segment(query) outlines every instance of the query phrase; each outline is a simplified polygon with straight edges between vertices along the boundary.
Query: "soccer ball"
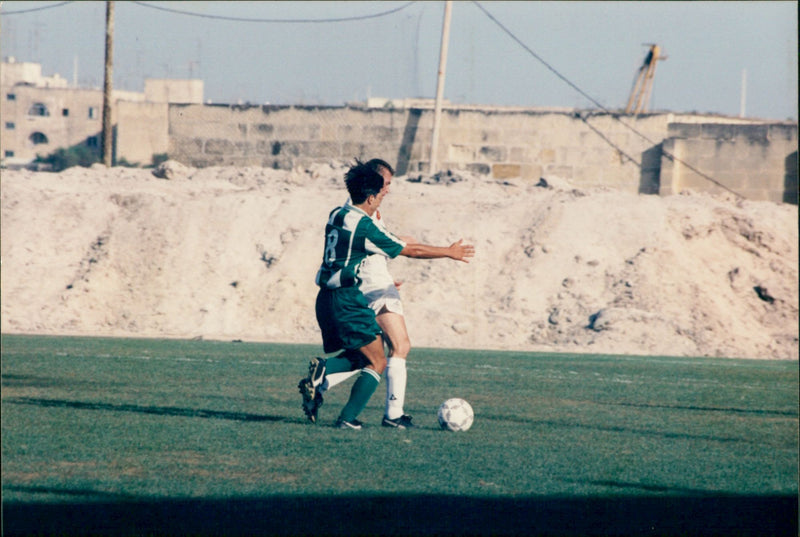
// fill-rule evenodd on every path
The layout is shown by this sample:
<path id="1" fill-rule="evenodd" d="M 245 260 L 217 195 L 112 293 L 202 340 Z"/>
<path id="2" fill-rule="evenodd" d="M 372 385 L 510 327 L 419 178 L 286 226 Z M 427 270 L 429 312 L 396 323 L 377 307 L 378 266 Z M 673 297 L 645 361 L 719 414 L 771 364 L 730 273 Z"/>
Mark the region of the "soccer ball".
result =
<path id="1" fill-rule="evenodd" d="M 442 403 L 438 410 L 438 420 L 442 429 L 453 431 L 467 431 L 472 425 L 474 418 L 474 413 L 470 404 L 461 398 L 451 398 Z"/>

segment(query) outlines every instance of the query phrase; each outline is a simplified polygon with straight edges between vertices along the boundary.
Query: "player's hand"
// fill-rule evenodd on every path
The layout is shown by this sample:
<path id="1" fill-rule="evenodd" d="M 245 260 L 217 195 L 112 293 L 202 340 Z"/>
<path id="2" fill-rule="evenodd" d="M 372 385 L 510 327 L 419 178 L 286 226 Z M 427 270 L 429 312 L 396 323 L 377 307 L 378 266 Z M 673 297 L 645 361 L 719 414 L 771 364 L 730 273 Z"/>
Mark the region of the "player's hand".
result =
<path id="1" fill-rule="evenodd" d="M 475 250 L 474 246 L 470 244 L 463 244 L 463 239 L 459 239 L 458 241 L 450 245 L 449 248 L 451 252 L 450 256 L 452 259 L 468 263 L 470 258 L 474 256 Z"/>

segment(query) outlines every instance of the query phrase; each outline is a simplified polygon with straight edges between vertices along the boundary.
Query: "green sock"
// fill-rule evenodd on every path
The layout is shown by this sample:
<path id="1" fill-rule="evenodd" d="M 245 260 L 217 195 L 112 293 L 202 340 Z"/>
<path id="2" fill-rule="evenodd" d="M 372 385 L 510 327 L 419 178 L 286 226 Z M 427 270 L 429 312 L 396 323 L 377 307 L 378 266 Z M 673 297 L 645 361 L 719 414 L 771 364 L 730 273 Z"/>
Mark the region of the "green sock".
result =
<path id="1" fill-rule="evenodd" d="M 365 407 L 378 386 L 380 381 L 380 375 L 372 369 L 363 369 L 359 375 L 351 390 L 350 398 L 340 414 L 340 419 L 346 421 L 351 422 L 356 419 L 361 412 Z"/>

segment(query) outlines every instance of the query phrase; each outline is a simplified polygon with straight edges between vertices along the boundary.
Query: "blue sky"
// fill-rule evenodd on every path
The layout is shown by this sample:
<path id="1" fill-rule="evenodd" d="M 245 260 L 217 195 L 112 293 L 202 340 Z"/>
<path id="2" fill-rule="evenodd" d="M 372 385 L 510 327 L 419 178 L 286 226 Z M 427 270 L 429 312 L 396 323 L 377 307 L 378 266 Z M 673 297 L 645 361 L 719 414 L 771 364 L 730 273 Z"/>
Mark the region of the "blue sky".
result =
<path id="1" fill-rule="evenodd" d="M 114 87 L 142 92 L 145 78 L 203 78 L 206 99 L 217 103 L 337 104 L 377 97 L 435 97 L 444 2 L 167 2 L 118 0 L 115 4 Z M 657 43 L 668 58 L 658 63 L 650 109 L 739 115 L 745 74 L 746 116 L 781 120 L 798 118 L 798 29 L 797 2 L 488 2 L 479 3 L 539 58 L 605 108 L 624 108 L 649 43 Z M 456 1 L 453 7 L 444 97 L 456 103 L 471 104 L 596 108 L 589 100 L 567 84 L 509 36 L 473 2 Z M 45 75 L 59 74 L 82 85 L 102 87 L 105 26 L 105 2 L 60 2 L 4 1 L 0 7 L 0 51 L 4 57 L 42 63 Z M 333 22 L 262 22 L 268 20 L 304 19 L 317 21 L 352 17 L 359 19 Z M 395 13 L 373 18 L 362 18 L 397 9 Z M 203 17 L 170 12 L 160 8 L 183 11 Z"/>

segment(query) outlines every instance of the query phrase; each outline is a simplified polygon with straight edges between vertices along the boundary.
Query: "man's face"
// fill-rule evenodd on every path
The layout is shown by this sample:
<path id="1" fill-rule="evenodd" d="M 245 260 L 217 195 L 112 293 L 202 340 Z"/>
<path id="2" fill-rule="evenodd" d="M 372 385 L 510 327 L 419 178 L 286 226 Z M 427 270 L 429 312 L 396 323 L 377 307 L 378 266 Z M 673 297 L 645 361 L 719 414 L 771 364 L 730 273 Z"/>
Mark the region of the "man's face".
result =
<path id="1" fill-rule="evenodd" d="M 379 172 L 381 176 L 382 176 L 384 180 L 384 184 L 381 193 L 382 194 L 381 199 L 387 194 L 389 193 L 392 180 L 393 176 L 388 170 L 384 168 L 380 168 Z"/>
<path id="2" fill-rule="evenodd" d="M 384 188 L 375 196 L 376 200 L 375 207 L 379 207 L 384 198 L 387 193 L 386 185 L 384 185 Z"/>

